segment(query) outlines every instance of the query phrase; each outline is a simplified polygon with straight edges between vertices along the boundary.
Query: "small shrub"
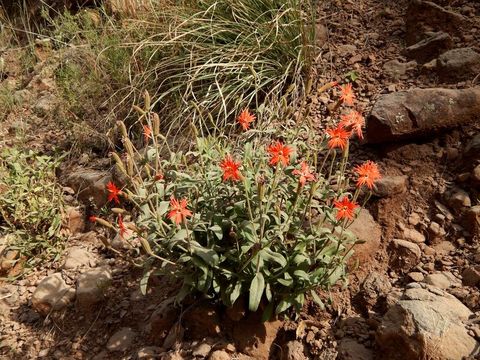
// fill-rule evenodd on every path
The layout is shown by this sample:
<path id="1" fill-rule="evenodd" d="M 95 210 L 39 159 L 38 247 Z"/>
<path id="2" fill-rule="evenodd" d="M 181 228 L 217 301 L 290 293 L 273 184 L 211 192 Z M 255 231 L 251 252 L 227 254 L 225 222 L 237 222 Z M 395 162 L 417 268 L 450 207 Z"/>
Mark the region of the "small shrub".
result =
<path id="1" fill-rule="evenodd" d="M 58 253 L 61 243 L 61 214 L 63 206 L 61 189 L 57 186 L 55 176 L 55 169 L 58 165 L 58 161 L 44 155 L 38 155 L 31 151 L 27 152 L 21 152 L 15 149 L 5 149 L 0 154 L 0 227 L 8 234 L 15 233 L 17 241 L 8 247 L 19 251 L 22 257 L 27 257 L 30 264 L 34 265 L 42 261 L 53 259 Z"/>
<path id="2" fill-rule="evenodd" d="M 125 200 L 134 206 L 135 224 L 130 227 L 136 231 L 145 251 L 149 256 L 147 275 L 154 271 L 171 274 L 184 283 L 178 297 L 180 302 L 186 295 L 200 293 L 210 298 L 219 299 L 229 307 L 242 295 L 248 295 L 250 311 L 256 311 L 262 303 L 266 303 L 265 316 L 282 312 L 293 306 L 298 310 L 304 303 L 306 294 L 311 294 L 316 301 L 321 302 L 314 290 L 318 288 L 327 289 L 341 279 L 345 280 L 347 259 L 351 256 L 356 240 L 347 230 L 359 208 L 358 200 L 361 188 L 371 188 L 380 175 L 376 165 L 370 161 L 356 168 L 358 177 L 356 189 L 350 186 L 346 174 L 349 138 L 355 136 L 362 137 L 363 117 L 353 109 L 341 115 L 341 121 L 336 127 L 327 129 L 320 140 L 308 126 L 284 135 L 284 141 L 250 138 L 249 130 L 256 118 L 244 110 L 238 119 L 241 127 L 248 131 L 237 141 L 209 137 L 198 138 L 195 150 L 185 153 L 172 152 L 165 158 L 160 155 L 165 138 L 159 133 L 159 115 L 143 111 L 140 120 L 144 125 L 144 150 L 138 151 L 130 140 L 124 125 L 119 123 L 127 153 L 122 156 L 114 155 L 119 169 L 128 179 L 128 185 L 122 190 L 109 183 L 110 199 L 118 204 Z M 342 87 L 342 94 L 337 106 L 353 104 L 355 98 L 350 86 Z M 121 236 L 127 229 L 120 214 L 117 227 Z M 114 227 L 103 219 L 91 218 L 110 227 Z"/>

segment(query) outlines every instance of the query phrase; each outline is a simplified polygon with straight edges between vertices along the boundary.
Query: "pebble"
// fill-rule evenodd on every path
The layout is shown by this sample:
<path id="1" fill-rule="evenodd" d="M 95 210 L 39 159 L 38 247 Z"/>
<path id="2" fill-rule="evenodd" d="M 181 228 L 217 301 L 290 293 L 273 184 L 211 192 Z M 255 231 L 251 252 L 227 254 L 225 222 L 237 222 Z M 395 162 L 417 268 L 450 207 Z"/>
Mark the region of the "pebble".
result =
<path id="1" fill-rule="evenodd" d="M 107 349 L 110 351 L 120 351 L 122 352 L 128 350 L 131 346 L 134 340 L 137 335 L 133 329 L 129 328 L 123 328 L 118 331 L 112 335 L 107 344 Z"/>

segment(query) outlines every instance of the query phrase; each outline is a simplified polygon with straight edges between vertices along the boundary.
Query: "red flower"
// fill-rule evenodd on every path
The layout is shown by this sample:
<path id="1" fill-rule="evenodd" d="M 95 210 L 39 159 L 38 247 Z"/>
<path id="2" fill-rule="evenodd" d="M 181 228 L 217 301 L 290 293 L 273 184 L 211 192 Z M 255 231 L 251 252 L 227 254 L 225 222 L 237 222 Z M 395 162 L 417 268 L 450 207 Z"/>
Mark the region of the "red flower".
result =
<path id="1" fill-rule="evenodd" d="M 120 213 L 118 216 L 118 224 L 120 235 L 123 239 L 123 237 L 126 231 L 126 228 L 124 224 L 122 215 Z"/>
<path id="2" fill-rule="evenodd" d="M 147 125 L 143 125 L 143 133 L 145 142 L 148 142 L 149 138 L 150 140 L 152 136 L 152 131 L 150 127 Z"/>
<path id="3" fill-rule="evenodd" d="M 97 217 L 93 215 L 89 217 L 89 221 L 93 223 L 95 223 L 97 221 Z"/>
<path id="4" fill-rule="evenodd" d="M 154 177 L 155 181 L 159 181 L 164 179 L 164 178 L 163 174 L 159 173 L 157 173 Z"/>
<path id="5" fill-rule="evenodd" d="M 223 171 L 223 181 L 228 181 L 226 180 L 232 179 L 233 181 L 237 181 L 241 180 L 241 173 L 239 172 L 240 162 L 235 162 L 231 156 L 227 155 L 224 160 L 220 163 L 220 166 Z"/>
<path id="6" fill-rule="evenodd" d="M 281 162 L 284 166 L 288 165 L 290 161 L 290 157 L 293 153 L 293 149 L 279 141 L 276 141 L 276 142 L 270 145 L 267 149 L 268 153 L 271 155 L 270 164 L 271 165 L 275 165 L 279 162 Z"/>
<path id="7" fill-rule="evenodd" d="M 341 120 L 340 125 L 344 125 L 342 127 L 349 128 L 355 131 L 358 137 L 358 138 L 363 139 L 363 134 L 362 129 L 365 125 L 365 120 L 363 116 L 358 112 L 354 110 L 352 110 L 347 114 L 341 115 Z"/>
<path id="8" fill-rule="evenodd" d="M 378 168 L 377 164 L 369 160 L 361 165 L 355 167 L 355 172 L 358 174 L 357 187 L 360 187 L 364 185 L 371 189 L 373 188 L 374 182 L 381 178 L 381 175 Z"/>
<path id="9" fill-rule="evenodd" d="M 305 161 L 302 161 L 300 165 L 301 165 L 301 169 L 296 169 L 292 172 L 294 175 L 298 175 L 300 177 L 299 181 L 301 185 L 303 185 L 308 181 L 315 181 L 315 177 L 310 171 L 310 169 L 308 165 Z"/>
<path id="10" fill-rule="evenodd" d="M 340 220 L 345 219 L 353 220 L 354 218 L 354 212 L 357 207 L 358 209 L 358 204 L 349 200 L 348 197 L 343 197 L 342 200 L 338 201 L 334 201 L 334 205 L 337 210 L 336 220 Z"/>
<path id="11" fill-rule="evenodd" d="M 348 105 L 353 106 L 355 97 L 354 93 L 352 89 L 352 84 L 350 83 L 345 84 L 347 85 L 341 86 L 340 85 L 341 91 L 340 100 L 344 103 Z"/>
<path id="12" fill-rule="evenodd" d="M 328 147 L 331 149 L 336 148 L 340 148 L 344 150 L 347 144 L 350 133 L 346 130 L 345 129 L 342 124 L 338 124 L 337 128 L 331 129 L 327 129 L 326 132 L 328 134 L 330 138 L 328 142 Z"/>
<path id="13" fill-rule="evenodd" d="M 118 197 L 121 193 L 121 190 L 117 188 L 115 184 L 111 181 L 106 186 L 109 193 L 108 197 L 108 201 L 112 201 L 112 200 L 117 204 L 121 203 Z"/>
<path id="14" fill-rule="evenodd" d="M 170 212 L 169 212 L 167 217 L 173 221 L 177 225 L 185 221 L 187 216 L 192 216 L 192 215 L 191 211 L 187 209 L 187 201 L 185 198 L 178 201 L 173 195 L 170 199 Z"/>
<path id="15" fill-rule="evenodd" d="M 251 114 L 248 109 L 244 109 L 240 114 L 238 117 L 238 121 L 241 126 L 243 129 L 244 130 L 248 130 L 250 127 L 250 123 L 252 123 L 256 119 L 255 115 Z"/>

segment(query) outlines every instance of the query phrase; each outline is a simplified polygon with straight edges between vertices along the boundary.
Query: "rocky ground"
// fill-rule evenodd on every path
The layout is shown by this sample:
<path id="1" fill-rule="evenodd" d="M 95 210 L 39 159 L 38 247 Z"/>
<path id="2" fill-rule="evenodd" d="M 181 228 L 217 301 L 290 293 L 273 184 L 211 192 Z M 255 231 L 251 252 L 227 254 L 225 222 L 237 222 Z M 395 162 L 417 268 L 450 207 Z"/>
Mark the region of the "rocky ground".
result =
<path id="1" fill-rule="evenodd" d="M 158 279 L 149 296 L 142 296 L 139 289 L 141 270 L 103 245 L 108 242 L 115 251 L 132 251 L 116 238 L 93 229 L 85 220 L 88 210 L 83 204 L 90 198 L 99 206 L 106 200 L 105 185 L 111 177 L 109 160 L 87 152 L 72 160 L 60 175 L 69 208 L 67 212 L 67 226 L 71 234 L 66 250 L 60 262 L 34 272 L 20 281 L 0 284 L 0 359 L 7 359 L 290 359 L 478 359 L 480 339 L 480 4 L 475 1 L 366 0 L 354 1 L 320 1 L 318 33 L 321 51 L 317 59 L 317 77 L 319 86 L 327 81 L 340 80 L 353 69 L 357 73 L 356 92 L 365 114 L 369 114 L 366 143 L 353 149 L 352 165 L 368 158 L 378 161 L 384 175 L 373 198 L 350 229 L 367 243 L 358 246 L 348 288 L 337 287 L 322 295 L 327 304 L 325 311 L 309 303 L 296 321 L 281 319 L 260 325 L 257 314 L 245 314 L 241 305 L 227 311 L 210 303 L 192 303 L 181 309 L 173 307 L 172 300 L 177 285 L 166 279 Z M 16 141 L 10 134 L 20 127 L 42 129 L 26 133 L 26 144 L 47 151 L 62 138 L 62 130 L 45 120 L 47 114 L 56 111 L 56 94 L 53 73 L 54 55 L 45 55 L 39 49 L 38 62 L 31 77 L 26 79 L 17 71 L 15 52 L 2 54 L 9 68 L 3 81 L 10 81 L 16 89 L 15 96 L 24 98 L 23 109 L 7 118 L 0 131 L 4 147 Z M 319 120 L 328 117 L 329 96 L 322 93 L 311 97 L 311 107 Z M 8 259 L 16 255 L 6 253 L 2 259 L 2 271 L 11 273 Z"/>

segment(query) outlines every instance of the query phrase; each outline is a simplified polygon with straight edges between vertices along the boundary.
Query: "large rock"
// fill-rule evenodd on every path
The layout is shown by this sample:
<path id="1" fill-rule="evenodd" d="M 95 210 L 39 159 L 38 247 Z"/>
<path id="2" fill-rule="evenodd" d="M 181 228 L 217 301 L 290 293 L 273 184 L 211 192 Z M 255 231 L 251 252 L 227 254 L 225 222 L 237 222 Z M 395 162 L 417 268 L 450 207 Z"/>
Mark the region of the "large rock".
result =
<path id="1" fill-rule="evenodd" d="M 406 37 L 407 45 L 412 45 L 424 39 L 429 32 L 436 31 L 444 31 L 451 34 L 459 34 L 463 25 L 466 23 L 465 17 L 457 13 L 447 10 L 433 2 L 420 0 L 410 0 L 406 15 Z"/>
<path id="2" fill-rule="evenodd" d="M 380 197 L 387 197 L 403 193 L 406 191 L 407 187 L 408 176 L 404 175 L 398 176 L 385 176 L 380 179 L 375 183 L 374 194 Z"/>
<path id="3" fill-rule="evenodd" d="M 439 56 L 436 66 L 436 69 L 440 79 L 446 82 L 456 82 L 464 80 L 472 80 L 476 75 L 480 73 L 480 54 L 472 48 L 458 48 L 446 52 Z"/>
<path id="4" fill-rule="evenodd" d="M 110 269 L 104 267 L 93 269 L 81 274 L 78 278 L 77 283 L 77 307 L 81 310 L 88 314 L 94 309 L 96 305 L 104 299 L 105 292 L 110 284 L 112 278 Z"/>
<path id="5" fill-rule="evenodd" d="M 390 266 L 393 268 L 402 270 L 407 271 L 418 264 L 420 260 L 421 256 L 421 251 L 419 246 L 415 243 L 408 241 L 400 239 L 394 239 L 390 246 Z"/>
<path id="6" fill-rule="evenodd" d="M 355 235 L 358 240 L 364 240 L 363 244 L 356 245 L 352 259 L 358 260 L 360 265 L 369 263 L 368 261 L 372 260 L 376 254 L 380 246 L 382 233 L 380 227 L 376 222 L 368 210 L 362 209 L 355 220 L 348 229 L 350 231 Z"/>
<path id="7" fill-rule="evenodd" d="M 367 142 L 372 143 L 380 143 L 428 135 L 441 129 L 449 128 L 474 121 L 478 121 L 478 115 L 480 111 L 480 87 L 457 90 L 440 88 L 424 89 L 415 89 L 383 95 L 378 99 L 373 108 L 367 124 Z"/>
<path id="8" fill-rule="evenodd" d="M 391 360 L 416 360 L 420 359 L 441 360 L 456 360 L 475 355 L 480 345 L 475 339 L 468 334 L 465 323 L 473 313 L 453 296 L 441 290 L 428 286 L 416 287 L 407 289 L 398 303 L 392 306 L 385 315 L 377 331 L 376 341 L 383 358 Z"/>
<path id="9" fill-rule="evenodd" d="M 69 175 L 66 180 L 66 184 L 77 192 L 79 200 L 85 203 L 89 203 L 92 200 L 99 209 L 107 203 L 108 193 L 106 186 L 108 182 L 112 180 L 111 175 L 107 172 L 89 169 L 85 169 L 81 168 Z"/>
<path id="10" fill-rule="evenodd" d="M 436 58 L 441 54 L 447 50 L 451 49 L 453 46 L 453 41 L 450 35 L 443 32 L 434 32 L 436 33 L 431 33 L 428 37 L 421 41 L 406 48 L 404 52 L 407 57 L 415 60 L 419 63 L 424 63 Z"/>
<path id="11" fill-rule="evenodd" d="M 38 285 L 32 296 L 32 307 L 40 313 L 46 315 L 51 311 L 57 311 L 62 309 L 72 302 L 75 296 L 75 291 L 72 287 L 67 286 L 60 273 L 56 273 L 44 278 Z"/>

